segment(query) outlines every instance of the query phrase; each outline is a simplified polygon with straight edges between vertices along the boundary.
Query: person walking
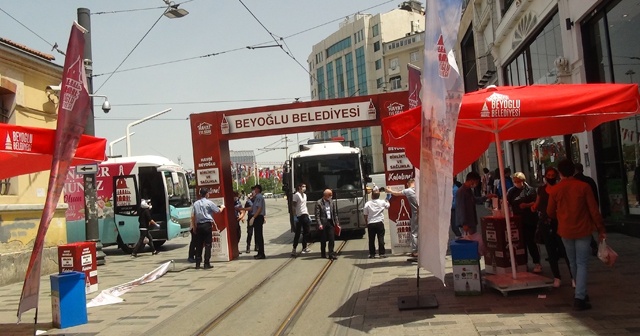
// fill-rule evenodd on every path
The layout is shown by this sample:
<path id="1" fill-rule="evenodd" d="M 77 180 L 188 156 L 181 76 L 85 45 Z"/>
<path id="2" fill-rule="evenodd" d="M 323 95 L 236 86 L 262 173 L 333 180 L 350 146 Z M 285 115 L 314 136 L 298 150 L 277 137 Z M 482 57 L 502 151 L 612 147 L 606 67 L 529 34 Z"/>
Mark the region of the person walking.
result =
<path id="1" fill-rule="evenodd" d="M 561 180 L 550 192 L 548 205 L 546 210 L 548 216 L 558 220 L 558 235 L 562 238 L 576 284 L 574 296 L 574 310 L 585 310 L 591 308 L 587 291 L 587 278 L 589 257 L 591 252 L 590 244 L 593 228 L 598 230 L 600 242 L 606 238 L 606 233 L 602 217 L 599 211 L 598 206 L 589 185 L 573 177 L 575 170 L 574 163 L 567 158 L 558 163 L 558 170 L 560 174 Z"/>
<path id="2" fill-rule="evenodd" d="M 151 217 L 150 209 L 152 208 L 150 200 L 145 200 L 143 199 L 140 206 L 138 218 L 139 224 L 139 239 L 135 245 L 132 252 L 131 257 L 137 257 L 137 253 L 140 248 L 144 248 L 145 244 L 144 239 L 148 239 L 148 244 L 152 249 L 152 255 L 159 254 L 153 243 L 153 239 L 149 231 L 149 226 L 156 226 L 157 224 Z"/>
<path id="3" fill-rule="evenodd" d="M 203 258 L 203 248 L 204 250 L 204 269 L 209 269 L 213 267 L 210 262 L 211 257 L 212 241 L 213 227 L 214 223 L 213 214 L 218 213 L 224 210 L 224 204 L 219 207 L 208 199 L 209 191 L 207 188 L 201 188 L 199 192 L 201 198 L 195 202 L 192 207 L 191 222 L 191 228 L 192 232 L 195 232 L 195 257 L 196 269 L 200 269 Z"/>
<path id="4" fill-rule="evenodd" d="M 254 231 L 255 237 L 255 243 L 257 247 L 258 252 L 254 257 L 254 259 L 266 259 L 265 252 L 263 226 L 265 222 L 266 210 L 265 202 L 262 193 L 262 187 L 258 184 L 253 187 L 254 200 L 250 209 L 246 209 L 252 213 L 252 215 L 249 219 L 249 226 L 252 226 Z"/>
<path id="5" fill-rule="evenodd" d="M 575 163 L 575 172 L 574 177 L 579 180 L 589 184 L 595 198 L 597 204 L 600 205 L 599 200 L 599 196 L 598 192 L 597 185 L 594 179 L 588 176 L 584 175 L 584 166 L 580 163 Z M 597 256 L 598 245 L 596 241 L 592 236 L 590 245 L 592 250 L 592 255 Z"/>
<path id="6" fill-rule="evenodd" d="M 531 210 L 536 200 L 536 190 L 527 184 L 525 175 L 521 172 L 516 172 L 513 177 L 513 182 L 514 186 L 507 191 L 507 200 L 512 210 L 513 214 L 519 216 L 522 222 L 523 232 L 522 234 L 524 239 L 526 248 L 534 264 L 533 273 L 541 273 L 542 269 L 538 247 L 535 241 L 535 236 L 538 220 L 537 212 Z"/>
<path id="7" fill-rule="evenodd" d="M 312 251 L 308 247 L 308 236 L 309 234 L 311 221 L 308 213 L 307 204 L 306 185 L 302 183 L 297 186 L 297 191 L 293 196 L 292 201 L 295 212 L 296 219 L 295 224 L 295 231 L 292 251 L 291 256 L 296 257 L 298 252 L 296 252 L 301 232 L 302 234 L 302 253 L 308 253 Z"/>
<path id="8" fill-rule="evenodd" d="M 548 203 L 550 191 L 557 182 L 558 174 L 557 170 L 552 167 L 547 167 L 545 173 L 545 178 L 546 184 L 539 187 L 537 191 L 537 196 L 535 204 L 531 208 L 532 211 L 537 211 L 539 216 L 538 221 L 538 228 L 548 256 L 548 260 L 554 279 L 553 287 L 557 288 L 561 286 L 561 277 L 558 263 L 561 257 L 565 259 L 570 272 L 571 272 L 570 263 L 567 257 L 562 240 L 557 233 L 558 224 L 557 220 L 548 217 L 546 211 Z"/>
<path id="9" fill-rule="evenodd" d="M 376 237 L 378 242 L 378 253 L 380 258 L 386 258 L 386 253 L 384 239 L 385 232 L 384 219 L 384 210 L 389 208 L 390 205 L 388 201 L 379 199 L 380 197 L 380 190 L 375 186 L 370 197 L 373 198 L 365 204 L 363 213 L 367 224 L 368 238 L 369 254 L 369 258 L 375 258 L 375 243 Z"/>
<path id="10" fill-rule="evenodd" d="M 337 215 L 335 209 L 332 205 L 332 198 L 333 192 L 329 188 L 323 191 L 323 197 L 316 202 L 315 209 L 315 216 L 318 226 L 318 230 L 320 230 L 321 242 L 321 258 L 328 258 L 333 260 L 338 259 L 334 251 L 335 239 L 335 220 L 337 219 Z M 328 242 L 329 255 L 327 255 L 326 250 L 327 240 Z"/>
<path id="11" fill-rule="evenodd" d="M 401 196 L 405 196 L 410 204 L 411 210 L 410 226 L 411 232 L 411 250 L 412 248 L 411 257 L 416 259 L 418 256 L 418 250 L 419 210 L 418 199 L 415 190 L 415 178 L 410 178 L 406 184 L 406 188 L 399 192 L 391 191 L 392 195 L 397 197 Z"/>

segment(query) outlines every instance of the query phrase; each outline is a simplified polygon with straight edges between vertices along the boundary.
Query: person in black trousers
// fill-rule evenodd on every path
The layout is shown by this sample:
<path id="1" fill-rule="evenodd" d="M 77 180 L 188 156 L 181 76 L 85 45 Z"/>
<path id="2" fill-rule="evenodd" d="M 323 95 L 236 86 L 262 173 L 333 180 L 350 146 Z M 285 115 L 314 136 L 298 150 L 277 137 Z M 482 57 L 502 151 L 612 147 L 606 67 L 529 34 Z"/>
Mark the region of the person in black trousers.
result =
<path id="1" fill-rule="evenodd" d="M 211 256 L 213 227 L 214 223 L 213 214 L 218 213 L 224 210 L 224 205 L 218 206 L 207 199 L 210 190 L 203 188 L 199 190 L 201 198 L 193 203 L 191 218 L 191 228 L 192 232 L 195 232 L 195 254 L 196 269 L 201 269 L 202 255 L 204 248 L 204 269 L 208 269 L 213 267 L 210 262 Z"/>
<path id="2" fill-rule="evenodd" d="M 251 207 L 242 209 L 249 211 L 253 214 L 249 218 L 249 226 L 253 227 L 255 238 L 255 242 L 258 252 L 254 259 L 266 259 L 264 243 L 263 226 L 265 222 L 266 210 L 265 202 L 262 193 L 262 189 L 261 185 L 255 185 L 253 188 L 254 199 Z"/>
<path id="3" fill-rule="evenodd" d="M 368 232 L 369 240 L 369 258 L 375 258 L 375 243 L 376 237 L 378 242 L 378 252 L 380 258 L 386 258 L 386 252 L 384 240 L 385 229 L 384 222 L 384 211 L 389 208 L 390 204 L 387 200 L 380 200 L 380 192 L 377 187 L 374 187 L 371 196 L 372 199 L 366 203 L 363 210 Z"/>
<path id="4" fill-rule="evenodd" d="M 315 209 L 315 216 L 318 226 L 318 230 L 320 230 L 321 242 L 321 258 L 328 258 L 333 260 L 337 259 L 336 253 L 334 252 L 335 238 L 335 222 L 337 219 L 337 214 L 334 207 L 332 205 L 332 197 L 333 193 L 329 188 L 323 191 L 323 197 L 316 202 Z M 327 256 L 326 250 L 327 240 L 329 252 Z"/>
<path id="5" fill-rule="evenodd" d="M 159 254 L 153 243 L 153 239 L 149 231 L 149 226 L 153 225 L 153 226 L 157 225 L 155 221 L 151 218 L 150 208 L 151 210 L 151 205 L 150 200 L 146 200 L 142 199 L 139 211 L 139 230 L 140 232 L 139 239 L 133 249 L 131 256 L 135 258 L 139 249 L 145 245 L 144 240 L 146 237 L 148 240 L 148 244 L 152 249 L 152 254 L 154 255 Z"/>

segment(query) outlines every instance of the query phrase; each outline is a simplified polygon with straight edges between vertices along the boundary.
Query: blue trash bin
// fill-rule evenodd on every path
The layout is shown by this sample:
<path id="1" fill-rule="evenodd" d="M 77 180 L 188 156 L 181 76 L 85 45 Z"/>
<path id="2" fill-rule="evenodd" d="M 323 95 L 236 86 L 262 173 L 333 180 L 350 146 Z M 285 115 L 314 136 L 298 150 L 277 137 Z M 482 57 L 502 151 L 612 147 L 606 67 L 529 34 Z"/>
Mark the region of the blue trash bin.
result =
<path id="1" fill-rule="evenodd" d="M 450 246 L 453 268 L 453 273 L 454 291 L 456 295 L 464 296 L 479 295 L 482 293 L 482 287 L 478 249 L 478 242 L 469 240 L 460 239 L 460 240 L 451 241 Z"/>
<path id="2" fill-rule="evenodd" d="M 50 275 L 51 286 L 52 318 L 54 326 L 61 329 L 88 323 L 86 302 L 85 281 L 85 274 L 82 272 L 74 272 L 76 271 Z"/>

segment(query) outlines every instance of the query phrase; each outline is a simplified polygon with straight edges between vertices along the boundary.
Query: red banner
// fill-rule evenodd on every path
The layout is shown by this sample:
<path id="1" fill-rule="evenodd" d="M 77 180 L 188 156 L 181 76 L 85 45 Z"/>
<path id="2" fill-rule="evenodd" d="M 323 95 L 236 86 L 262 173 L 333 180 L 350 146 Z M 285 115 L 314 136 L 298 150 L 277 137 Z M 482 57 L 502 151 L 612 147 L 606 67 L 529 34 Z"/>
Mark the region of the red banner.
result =
<path id="1" fill-rule="evenodd" d="M 87 88 L 86 76 L 84 67 L 83 56 L 85 42 L 83 34 L 85 30 L 75 22 L 72 27 L 66 53 L 59 104 L 54 154 L 51 169 L 47 195 L 37 234 L 26 274 L 18 310 L 18 321 L 24 312 L 38 307 L 42 251 L 44 243 L 44 239 L 61 194 L 70 165 L 85 127 L 91 108 L 91 103 Z"/>
<path id="2" fill-rule="evenodd" d="M 422 87 L 421 80 L 421 69 L 411 64 L 407 64 L 408 76 L 409 98 L 409 109 L 422 105 L 421 96 Z"/>

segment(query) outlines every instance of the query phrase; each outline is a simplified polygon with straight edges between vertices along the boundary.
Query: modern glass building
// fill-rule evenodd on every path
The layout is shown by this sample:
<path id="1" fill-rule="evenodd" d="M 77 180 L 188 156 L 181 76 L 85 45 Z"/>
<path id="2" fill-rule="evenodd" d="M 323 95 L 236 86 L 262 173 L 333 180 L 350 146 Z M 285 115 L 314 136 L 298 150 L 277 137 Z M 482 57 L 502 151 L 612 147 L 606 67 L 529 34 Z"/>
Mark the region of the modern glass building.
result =
<path id="1" fill-rule="evenodd" d="M 386 42 L 399 39 L 409 34 L 414 34 L 424 29 L 424 13 L 421 3 L 417 1 L 407 1 L 400 3 L 399 8 L 386 13 L 376 14 L 358 14 L 349 17 L 340 23 L 338 30 L 313 46 L 312 51 L 308 58 L 309 71 L 312 75 L 311 80 L 311 100 L 318 100 L 374 94 L 386 91 L 386 71 L 383 46 Z M 315 137 L 319 138 L 343 135 L 346 140 L 351 140 L 360 147 L 373 163 L 373 170 L 377 173 L 384 172 L 381 134 L 380 127 L 316 132 Z M 398 89 L 407 89 L 399 86 Z"/>

